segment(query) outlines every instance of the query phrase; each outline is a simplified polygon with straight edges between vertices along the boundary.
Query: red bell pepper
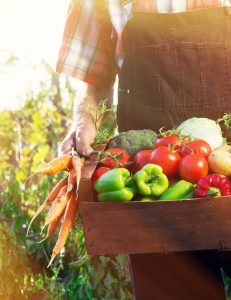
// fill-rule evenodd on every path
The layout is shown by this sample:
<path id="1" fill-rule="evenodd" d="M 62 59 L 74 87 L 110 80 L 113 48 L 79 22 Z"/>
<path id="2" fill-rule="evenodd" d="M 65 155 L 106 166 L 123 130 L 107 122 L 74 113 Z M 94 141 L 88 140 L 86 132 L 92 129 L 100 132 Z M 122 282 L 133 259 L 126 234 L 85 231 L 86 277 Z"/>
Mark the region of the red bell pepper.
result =
<path id="1" fill-rule="evenodd" d="M 99 168 L 95 170 L 91 178 L 91 183 L 93 187 L 95 183 L 98 178 L 99 178 L 104 174 L 110 170 L 109 168 L 105 167 L 99 167 Z"/>
<path id="2" fill-rule="evenodd" d="M 222 175 L 216 174 L 210 174 L 205 177 L 200 179 L 197 184 L 194 191 L 194 196 L 200 198 L 218 196 L 230 196 L 231 194 L 231 183 L 228 177 Z"/>

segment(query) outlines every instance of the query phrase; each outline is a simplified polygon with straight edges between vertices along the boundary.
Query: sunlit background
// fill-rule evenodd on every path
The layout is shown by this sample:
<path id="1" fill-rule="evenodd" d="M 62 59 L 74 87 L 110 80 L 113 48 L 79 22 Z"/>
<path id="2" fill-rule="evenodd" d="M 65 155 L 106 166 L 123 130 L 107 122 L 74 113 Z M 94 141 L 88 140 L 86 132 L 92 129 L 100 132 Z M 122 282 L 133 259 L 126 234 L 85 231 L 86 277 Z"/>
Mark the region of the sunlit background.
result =
<path id="1" fill-rule="evenodd" d="M 40 67 L 39 62 L 44 59 L 47 62 L 54 68 L 56 63 L 59 47 L 61 42 L 65 18 L 70 0 L 0 0 L 0 110 L 7 108 L 13 109 L 17 107 L 22 103 L 25 92 L 31 88 L 35 88 L 41 78 L 44 78 L 44 70 Z M 11 60 L 9 65 L 5 68 L 3 63 L 10 54 Z"/>
<path id="2" fill-rule="evenodd" d="M 0 0 L 0 279 L 0 299 L 28 300 L 43 299 L 59 300 L 64 299 L 102 299 L 104 294 L 106 299 L 131 299 L 131 286 L 126 255 L 117 257 L 119 261 L 105 257 L 90 259 L 87 255 L 82 227 L 78 217 L 64 248 L 48 270 L 47 266 L 52 252 L 58 238 L 59 227 L 48 240 L 38 244 L 46 235 L 40 232 L 44 224 L 46 213 L 40 215 L 30 228 L 28 236 L 26 233 L 32 217 L 40 205 L 60 179 L 67 174 L 62 173 L 55 176 L 31 176 L 36 168 L 43 166 L 57 155 L 58 145 L 65 135 L 72 122 L 72 108 L 75 96 L 81 81 L 54 72 L 61 43 L 66 15 L 70 0 Z"/>
<path id="3" fill-rule="evenodd" d="M 61 43 L 67 10 L 70 0 L 0 0 L 0 300 L 23 300 L 50 299 L 54 300 L 69 299 L 133 299 L 127 256 L 107 257 L 89 257 L 86 251 L 83 228 L 78 218 L 64 248 L 48 270 L 47 266 L 58 237 L 58 230 L 48 239 L 42 243 L 37 243 L 45 237 L 46 232 L 41 233 L 45 220 L 46 212 L 40 215 L 31 227 L 27 237 L 26 233 L 31 219 L 41 204 L 56 184 L 65 174 L 59 174 L 55 176 L 31 176 L 34 171 L 56 156 L 58 145 L 65 135 L 72 121 L 72 108 L 75 96 L 80 82 L 54 72 L 58 54 Z M 226 290 L 231 296 L 231 281 L 226 277 Z M 117 93 L 115 92 L 114 103 L 117 103 Z M 114 90 L 117 91 L 117 83 Z"/>

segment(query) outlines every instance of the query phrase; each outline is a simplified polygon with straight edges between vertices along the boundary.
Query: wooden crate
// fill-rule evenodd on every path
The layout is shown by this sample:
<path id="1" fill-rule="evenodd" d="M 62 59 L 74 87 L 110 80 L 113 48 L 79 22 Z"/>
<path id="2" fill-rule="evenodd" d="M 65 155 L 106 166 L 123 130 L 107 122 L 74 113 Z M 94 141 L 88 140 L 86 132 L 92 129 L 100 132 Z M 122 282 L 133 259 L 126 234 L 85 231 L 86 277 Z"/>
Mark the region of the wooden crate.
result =
<path id="1" fill-rule="evenodd" d="M 80 212 L 84 228 L 87 249 L 88 255 L 105 255 L 132 254 L 197 250 L 202 250 L 217 249 L 226 250 L 231 249 L 231 197 L 211 198 L 201 199 L 170 201 L 140 202 L 131 201 L 127 203 L 97 202 L 94 198 L 90 179 L 97 165 L 97 160 L 95 156 L 92 159 L 86 162 L 83 168 L 82 179 L 80 183 L 79 197 L 80 201 Z"/>

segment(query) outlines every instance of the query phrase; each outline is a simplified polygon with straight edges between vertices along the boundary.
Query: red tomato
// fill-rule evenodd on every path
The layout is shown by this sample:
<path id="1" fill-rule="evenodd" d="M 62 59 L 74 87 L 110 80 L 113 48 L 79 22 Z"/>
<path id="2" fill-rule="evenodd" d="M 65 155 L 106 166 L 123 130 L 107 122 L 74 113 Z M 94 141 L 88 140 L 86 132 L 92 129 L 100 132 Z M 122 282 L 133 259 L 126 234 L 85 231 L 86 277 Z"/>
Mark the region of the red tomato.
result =
<path id="1" fill-rule="evenodd" d="M 176 147 L 180 146 L 180 142 L 179 137 L 175 135 L 171 135 L 165 136 L 159 135 L 161 136 L 158 136 L 154 145 L 155 149 L 156 148 L 160 146 L 163 146 L 176 145 Z"/>
<path id="2" fill-rule="evenodd" d="M 131 157 L 126 151 L 121 148 L 110 148 L 104 151 L 106 152 L 113 155 L 118 155 L 118 163 L 122 165 L 127 163 L 131 161 Z M 106 158 L 101 162 L 99 164 L 100 167 L 106 167 L 110 169 L 112 169 L 116 167 L 117 166 L 116 161 L 112 158 L 108 157 L 104 157 Z"/>
<path id="3" fill-rule="evenodd" d="M 150 159 L 150 163 L 153 163 L 159 165 L 163 168 L 163 173 L 167 175 L 168 177 L 172 177 L 178 174 L 178 168 L 180 160 L 180 156 L 178 152 L 171 151 L 167 146 L 160 146 L 158 147 L 152 151 L 152 154 Z"/>
<path id="4" fill-rule="evenodd" d="M 203 157 L 207 158 L 211 152 L 211 150 L 210 146 L 206 141 L 199 139 L 197 140 L 195 140 L 189 143 L 185 146 L 182 147 L 180 151 L 180 154 L 182 157 L 187 155 L 190 154 L 195 154 L 205 156 Z"/>
<path id="5" fill-rule="evenodd" d="M 134 157 L 134 161 L 136 165 L 135 170 L 136 171 L 140 170 L 143 166 L 149 163 L 151 156 L 153 150 L 142 150 L 138 152 L 137 152 Z"/>
<path id="6" fill-rule="evenodd" d="M 180 160 L 179 167 L 179 173 L 181 178 L 192 183 L 197 183 L 199 179 L 200 179 L 207 176 L 208 174 L 208 163 L 205 157 L 195 154 L 190 154 L 185 156 Z"/>
<path id="7" fill-rule="evenodd" d="M 91 182 L 93 186 L 95 182 L 98 178 L 99 178 L 104 174 L 110 170 L 109 168 L 103 167 L 99 167 L 99 168 L 95 170 L 91 178 Z"/>

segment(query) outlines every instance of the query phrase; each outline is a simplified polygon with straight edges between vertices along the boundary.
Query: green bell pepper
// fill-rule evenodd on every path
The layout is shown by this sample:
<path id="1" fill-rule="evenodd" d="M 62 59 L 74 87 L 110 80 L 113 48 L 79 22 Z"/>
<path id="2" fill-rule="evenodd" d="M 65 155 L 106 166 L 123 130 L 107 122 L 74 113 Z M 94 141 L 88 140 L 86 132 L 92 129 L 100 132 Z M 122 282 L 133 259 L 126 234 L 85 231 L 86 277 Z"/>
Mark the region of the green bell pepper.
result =
<path id="1" fill-rule="evenodd" d="M 148 196 L 145 196 L 141 198 L 140 201 L 141 202 L 152 202 L 156 200 L 156 198 Z"/>
<path id="2" fill-rule="evenodd" d="M 184 180 L 180 180 L 174 184 L 163 193 L 159 199 L 160 200 L 171 200 L 186 199 L 193 198 L 194 185 L 191 183 Z"/>
<path id="3" fill-rule="evenodd" d="M 110 202 L 115 201 L 115 202 L 124 201 L 130 201 L 134 196 L 136 192 L 136 186 L 134 180 L 131 178 L 130 173 L 127 169 L 123 168 L 116 168 L 109 171 L 104 174 L 95 182 L 94 187 L 95 189 L 98 193 L 98 197 L 99 201 L 106 201 Z"/>
<path id="4" fill-rule="evenodd" d="M 134 175 L 134 179 L 137 185 L 138 191 L 141 194 L 147 196 L 159 196 L 168 188 L 169 184 L 168 178 L 167 177 L 163 172 L 162 168 L 158 165 L 154 164 L 147 164 L 140 170 Z"/>

